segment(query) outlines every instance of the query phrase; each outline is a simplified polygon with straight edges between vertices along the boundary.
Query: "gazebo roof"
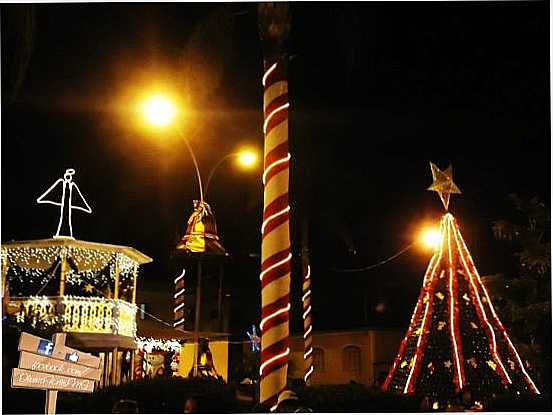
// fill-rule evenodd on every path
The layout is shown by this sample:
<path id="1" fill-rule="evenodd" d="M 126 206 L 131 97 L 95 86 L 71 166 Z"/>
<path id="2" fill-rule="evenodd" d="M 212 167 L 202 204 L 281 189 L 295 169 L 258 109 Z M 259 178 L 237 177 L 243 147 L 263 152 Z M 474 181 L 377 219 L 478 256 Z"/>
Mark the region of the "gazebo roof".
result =
<path id="1" fill-rule="evenodd" d="M 119 253 L 126 256 L 140 265 L 152 262 L 153 259 L 134 248 L 126 246 L 100 243 L 85 241 L 67 237 L 60 237 L 47 239 L 20 241 L 10 241 L 2 243 L 2 249 L 32 248 L 67 247 L 86 249 L 109 253 Z"/>

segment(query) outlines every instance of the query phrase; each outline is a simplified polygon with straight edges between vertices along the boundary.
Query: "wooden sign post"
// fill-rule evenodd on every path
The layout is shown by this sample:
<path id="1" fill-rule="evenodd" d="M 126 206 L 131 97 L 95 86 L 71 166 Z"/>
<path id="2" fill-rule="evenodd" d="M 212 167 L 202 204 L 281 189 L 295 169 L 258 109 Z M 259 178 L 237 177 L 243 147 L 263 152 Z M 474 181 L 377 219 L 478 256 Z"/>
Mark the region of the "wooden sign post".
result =
<path id="1" fill-rule="evenodd" d="M 18 368 L 12 369 L 11 387 L 16 388 L 45 389 L 46 395 L 45 414 L 55 414 L 58 391 L 64 391 L 90 393 L 94 392 L 94 382 L 100 379 L 100 358 L 65 346 L 66 333 L 56 333 L 51 341 L 22 332 L 18 349 L 21 353 Z"/>

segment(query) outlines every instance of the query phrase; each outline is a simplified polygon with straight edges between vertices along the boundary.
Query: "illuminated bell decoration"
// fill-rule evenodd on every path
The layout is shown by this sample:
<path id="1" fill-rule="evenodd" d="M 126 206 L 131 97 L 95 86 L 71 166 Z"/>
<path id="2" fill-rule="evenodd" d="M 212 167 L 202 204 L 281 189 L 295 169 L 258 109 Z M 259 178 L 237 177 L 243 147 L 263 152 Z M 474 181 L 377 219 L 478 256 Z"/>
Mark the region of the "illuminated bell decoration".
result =
<path id="1" fill-rule="evenodd" d="M 214 255 L 226 255 L 226 251 L 219 241 L 217 230 L 215 217 L 212 212 L 211 208 L 207 202 L 203 201 L 194 200 L 194 210 L 187 223 L 186 232 L 176 247 L 177 250 L 185 251 L 187 253 L 202 253 Z"/>
<path id="2" fill-rule="evenodd" d="M 220 377 L 215 367 L 212 354 L 209 345 L 209 340 L 205 338 L 199 338 L 199 354 L 197 359 L 198 375 L 200 377 L 208 377 L 215 378 Z M 193 373 L 193 368 L 192 368 L 189 375 Z"/>

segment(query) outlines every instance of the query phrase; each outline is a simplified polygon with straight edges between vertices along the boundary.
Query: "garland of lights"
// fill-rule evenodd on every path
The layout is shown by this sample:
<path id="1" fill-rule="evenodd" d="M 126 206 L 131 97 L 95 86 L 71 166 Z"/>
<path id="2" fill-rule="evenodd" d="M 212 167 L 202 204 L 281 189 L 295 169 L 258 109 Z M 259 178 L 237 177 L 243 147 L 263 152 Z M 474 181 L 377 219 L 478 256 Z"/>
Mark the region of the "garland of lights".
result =
<path id="1" fill-rule="evenodd" d="M 182 347 L 180 341 L 176 339 L 157 339 L 149 337 L 138 337 L 136 340 L 138 349 L 146 352 L 147 353 L 151 353 L 156 350 L 176 352 L 180 352 Z"/>
<path id="2" fill-rule="evenodd" d="M 18 245 L 17 247 L 2 247 L 2 257 L 7 257 L 10 264 L 14 264 L 24 269 L 36 271 L 46 269 L 50 267 L 52 263 L 64 255 L 73 261 L 79 270 L 86 271 L 92 270 L 97 271 L 104 269 L 106 266 L 111 265 L 117 260 L 119 269 L 122 273 L 132 272 L 134 268 L 139 264 L 124 254 L 108 252 L 101 250 L 70 246 L 23 247 Z"/>
<path id="3" fill-rule="evenodd" d="M 264 191 L 264 200 L 263 221 L 261 229 L 262 236 L 261 291 L 262 303 L 260 327 L 262 334 L 260 377 L 260 403 L 269 406 L 271 411 L 275 410 L 279 394 L 286 388 L 287 376 L 287 362 L 290 351 L 288 344 L 289 324 L 290 259 L 289 216 L 290 208 L 288 199 L 289 165 L 291 156 L 288 151 L 288 87 L 284 59 L 276 62 L 265 61 L 266 69 L 262 81 L 264 89 L 264 118 L 263 131 L 265 136 L 264 167 L 263 177 Z"/>
<path id="4" fill-rule="evenodd" d="M 119 284 L 124 286 L 130 284 L 138 275 L 139 264 L 122 253 L 114 253 L 80 247 L 50 246 L 48 247 L 2 247 L 2 257 L 7 259 L 8 265 L 8 283 L 17 281 L 26 285 L 36 283 L 43 285 L 47 284 L 52 277 L 46 270 L 51 269 L 65 255 L 70 265 L 65 280 L 67 285 L 81 287 L 92 282 L 100 286 L 109 286 L 116 281 L 115 268 L 119 273 Z"/>
<path id="5" fill-rule="evenodd" d="M 528 391 L 536 394 L 540 392 L 526 370 L 520 357 L 495 311 L 487 291 L 482 282 L 453 215 L 445 213 L 440 222 L 440 243 L 430 261 L 424 277 L 422 288 L 406 334 L 400 344 L 399 351 L 382 386 L 384 390 L 392 389 L 407 394 L 420 393 L 433 399 L 432 409 L 445 408 L 457 394 L 468 386 L 476 399 L 484 399 L 507 388 L 518 393 Z M 451 165 L 444 173 L 432 164 L 434 183 L 431 189 L 439 192 L 443 205 L 447 208 L 450 193 L 461 193 L 451 181 Z"/>

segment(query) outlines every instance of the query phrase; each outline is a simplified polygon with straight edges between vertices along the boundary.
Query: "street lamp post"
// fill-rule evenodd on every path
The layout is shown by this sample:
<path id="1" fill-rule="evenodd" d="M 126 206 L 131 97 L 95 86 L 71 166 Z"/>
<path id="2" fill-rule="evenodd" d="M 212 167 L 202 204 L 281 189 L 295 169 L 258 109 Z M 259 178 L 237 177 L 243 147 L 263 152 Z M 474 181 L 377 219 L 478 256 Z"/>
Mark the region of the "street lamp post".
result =
<path id="1" fill-rule="evenodd" d="M 144 115 L 148 121 L 152 124 L 163 127 L 172 123 L 176 110 L 172 102 L 163 96 L 159 95 L 154 95 L 144 102 L 143 109 Z M 201 305 L 201 284 L 202 268 L 201 257 L 199 257 L 197 264 L 197 284 L 196 293 L 195 316 L 194 332 L 193 339 L 194 345 L 193 376 L 197 377 L 197 363 L 199 348 L 199 329 Z M 203 204 L 204 199 L 202 181 L 198 163 L 194 152 L 188 140 L 179 126 L 176 127 L 179 136 L 184 142 L 193 162 L 195 168 L 200 196 L 200 200 Z"/>
<path id="2" fill-rule="evenodd" d="M 204 208 L 207 204 L 204 201 L 210 183 L 217 168 L 225 161 L 233 157 L 238 157 L 242 165 L 253 165 L 256 159 L 254 152 L 237 152 L 231 153 L 221 158 L 210 171 L 204 192 L 199 165 L 197 159 L 190 143 L 183 132 L 179 125 L 176 129 L 179 136 L 184 142 L 191 157 L 195 168 L 200 196 L 200 208 Z M 176 113 L 176 109 L 170 100 L 160 95 L 156 95 L 149 98 L 143 105 L 143 111 L 147 120 L 152 124 L 163 127 L 171 124 Z M 197 282 L 195 308 L 195 315 L 193 341 L 194 341 L 193 376 L 196 377 L 198 373 L 199 341 L 199 335 L 201 308 L 202 266 L 203 253 L 198 253 L 197 266 Z M 219 328 L 221 331 L 222 285 L 222 264 L 219 276 L 218 306 Z"/>
<path id="3" fill-rule="evenodd" d="M 222 157 L 212 168 L 207 179 L 205 189 L 205 193 L 206 199 L 208 194 L 209 186 L 216 171 L 224 162 L 232 158 L 237 158 L 242 166 L 252 166 L 256 161 L 256 155 L 251 151 L 245 150 L 243 151 L 230 153 Z M 222 332 L 222 301 L 223 279 L 224 271 L 221 263 L 219 274 L 218 291 L 217 311 L 218 319 L 218 329 Z"/>
<path id="4" fill-rule="evenodd" d="M 197 178 L 200 195 L 200 199 L 203 203 L 204 199 L 204 195 L 202 183 L 201 176 L 198 163 L 192 148 L 188 140 L 182 131 L 180 127 L 179 126 L 177 130 L 178 132 L 180 137 L 184 142 L 186 145 L 190 155 L 194 164 Z"/>

